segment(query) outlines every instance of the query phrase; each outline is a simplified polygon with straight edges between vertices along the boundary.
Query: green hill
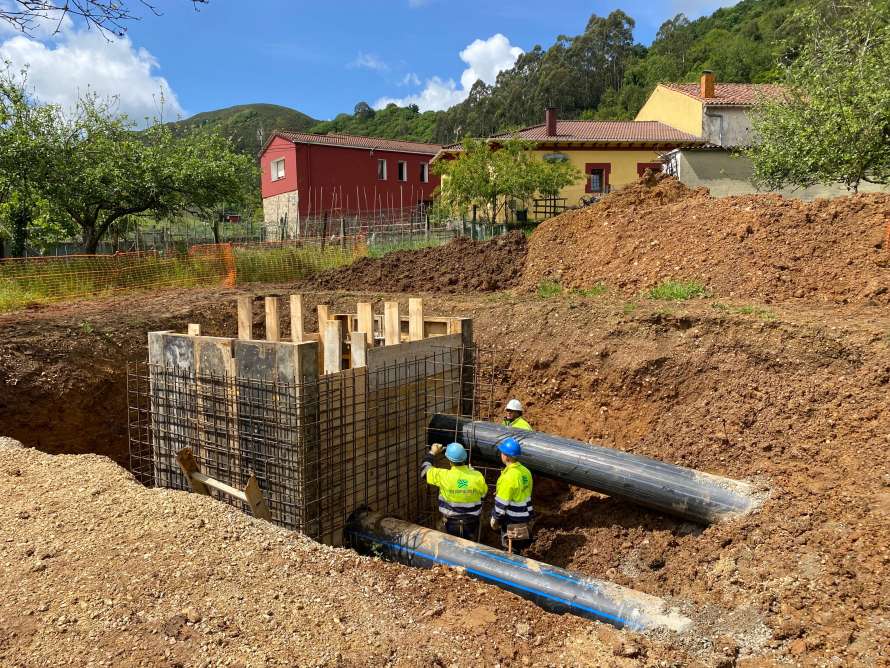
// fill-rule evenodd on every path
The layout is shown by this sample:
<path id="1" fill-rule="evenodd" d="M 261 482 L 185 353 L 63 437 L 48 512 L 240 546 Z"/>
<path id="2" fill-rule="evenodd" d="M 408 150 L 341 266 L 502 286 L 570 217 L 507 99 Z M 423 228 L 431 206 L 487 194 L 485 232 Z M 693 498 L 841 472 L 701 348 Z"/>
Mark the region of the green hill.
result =
<path id="1" fill-rule="evenodd" d="M 278 129 L 305 131 L 320 122 L 307 115 L 290 108 L 272 104 L 253 104 L 241 105 L 200 113 L 172 124 L 177 131 L 184 132 L 198 130 L 217 131 L 232 139 L 237 150 L 253 155 L 257 154 L 270 133 Z"/>

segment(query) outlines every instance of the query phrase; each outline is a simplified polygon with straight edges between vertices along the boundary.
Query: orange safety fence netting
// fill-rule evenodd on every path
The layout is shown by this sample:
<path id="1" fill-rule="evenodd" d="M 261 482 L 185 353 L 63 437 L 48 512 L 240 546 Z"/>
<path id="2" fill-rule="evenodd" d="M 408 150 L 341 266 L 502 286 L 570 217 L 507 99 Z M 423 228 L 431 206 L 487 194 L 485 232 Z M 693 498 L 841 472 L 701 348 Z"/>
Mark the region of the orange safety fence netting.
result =
<path id="1" fill-rule="evenodd" d="M 20 307 L 31 303 L 139 290 L 221 286 L 228 287 L 251 282 L 283 282 L 300 279 L 326 269 L 342 266 L 367 253 L 363 238 L 352 237 L 333 241 L 322 239 L 303 239 L 294 241 L 242 244 L 223 243 L 191 246 L 187 253 L 144 251 L 111 255 L 78 255 L 0 259 L 0 311 Z"/>

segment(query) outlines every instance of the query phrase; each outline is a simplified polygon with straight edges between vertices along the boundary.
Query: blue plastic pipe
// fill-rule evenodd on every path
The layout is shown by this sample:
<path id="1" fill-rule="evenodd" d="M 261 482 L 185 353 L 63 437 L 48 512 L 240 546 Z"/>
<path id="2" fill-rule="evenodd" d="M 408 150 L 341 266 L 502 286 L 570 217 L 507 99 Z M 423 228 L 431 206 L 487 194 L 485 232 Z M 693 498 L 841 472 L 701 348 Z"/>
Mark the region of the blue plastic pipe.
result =
<path id="1" fill-rule="evenodd" d="M 453 416 L 437 414 L 432 419 L 429 430 L 429 441 L 445 443 L 456 440 L 472 451 L 473 461 L 501 465 L 497 445 L 508 436 L 520 442 L 522 454 L 518 459 L 534 473 L 629 501 L 693 521 L 708 524 L 747 513 L 755 507 L 753 487 L 746 483 L 670 464 L 655 459 L 545 433 L 515 429 L 489 422 L 467 420 Z"/>
<path id="2" fill-rule="evenodd" d="M 359 510 L 351 518 L 346 530 L 348 543 L 359 552 L 381 554 L 387 558 L 407 565 L 428 568 L 441 565 L 460 568 L 471 576 L 513 592 L 553 612 L 570 613 L 636 631 L 660 628 L 681 632 L 690 624 L 690 620 L 675 610 L 669 610 L 662 599 L 526 558 L 367 510 Z"/>

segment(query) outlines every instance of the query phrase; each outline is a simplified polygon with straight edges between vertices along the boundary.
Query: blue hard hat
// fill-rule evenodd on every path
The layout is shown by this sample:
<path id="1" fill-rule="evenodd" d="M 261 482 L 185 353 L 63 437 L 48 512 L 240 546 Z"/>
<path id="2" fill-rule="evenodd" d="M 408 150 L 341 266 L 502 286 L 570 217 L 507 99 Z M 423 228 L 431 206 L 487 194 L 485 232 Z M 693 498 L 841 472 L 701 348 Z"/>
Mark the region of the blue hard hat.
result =
<path id="1" fill-rule="evenodd" d="M 467 452 L 461 443 L 453 442 L 446 447 L 445 454 L 446 458 L 451 462 L 456 463 L 464 463 L 467 459 Z"/>
<path id="2" fill-rule="evenodd" d="M 519 457 L 521 454 L 521 447 L 518 441 L 511 437 L 508 437 L 499 443 L 497 447 L 498 451 L 510 457 Z"/>

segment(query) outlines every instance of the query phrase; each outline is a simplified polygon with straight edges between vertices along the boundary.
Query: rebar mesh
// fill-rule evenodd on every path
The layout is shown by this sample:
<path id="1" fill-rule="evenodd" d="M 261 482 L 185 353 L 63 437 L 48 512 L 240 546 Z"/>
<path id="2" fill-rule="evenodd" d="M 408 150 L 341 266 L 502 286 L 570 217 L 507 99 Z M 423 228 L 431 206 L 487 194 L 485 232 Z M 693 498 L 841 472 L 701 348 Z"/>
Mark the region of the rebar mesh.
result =
<path id="1" fill-rule="evenodd" d="M 492 398 L 498 372 L 492 353 L 474 348 L 441 348 L 415 358 L 399 360 L 373 369 L 361 368 L 325 375 L 301 385 L 181 372 L 146 363 L 132 364 L 128 367 L 129 428 L 131 467 L 138 479 L 146 485 L 186 490 L 190 487 L 175 461 L 178 450 L 190 447 L 202 472 L 229 485 L 242 489 L 251 474 L 255 475 L 275 522 L 329 544 L 340 544 L 347 518 L 362 505 L 408 520 L 430 525 L 436 516 L 435 491 L 420 478 L 420 466 L 428 444 L 428 422 L 436 412 L 470 418 L 491 416 L 494 406 Z M 220 500 L 242 506 L 235 498 L 216 495 Z"/>

